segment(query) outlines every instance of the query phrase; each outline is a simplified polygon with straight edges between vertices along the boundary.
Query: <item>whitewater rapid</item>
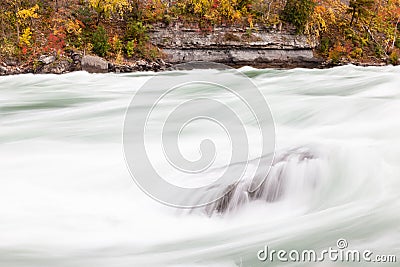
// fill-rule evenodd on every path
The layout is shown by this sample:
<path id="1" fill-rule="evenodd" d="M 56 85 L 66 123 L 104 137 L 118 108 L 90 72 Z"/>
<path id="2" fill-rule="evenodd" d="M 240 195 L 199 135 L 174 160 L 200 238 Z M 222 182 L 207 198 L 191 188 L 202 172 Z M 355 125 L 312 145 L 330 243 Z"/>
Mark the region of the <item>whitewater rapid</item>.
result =
<path id="1" fill-rule="evenodd" d="M 126 110 L 134 94 L 155 73 L 113 74 L 89 74 L 80 72 L 63 75 L 25 75 L 0 77 L 0 265 L 9 267 L 20 266 L 102 266 L 106 267 L 133 266 L 267 266 L 257 258 L 257 252 L 266 245 L 278 249 L 311 249 L 320 250 L 335 245 L 338 239 L 345 238 L 353 249 L 370 249 L 375 253 L 400 255 L 400 68 L 391 66 L 362 68 L 349 65 L 325 70 L 296 69 L 292 70 L 258 70 L 247 67 L 240 70 L 257 85 L 268 102 L 275 122 L 277 156 L 283 158 L 283 165 L 277 165 L 275 172 L 285 174 L 277 180 L 270 179 L 266 187 L 275 192 L 252 199 L 244 198 L 239 194 L 224 213 L 209 212 L 205 209 L 181 210 L 162 205 L 147 196 L 134 183 L 127 168 L 123 154 L 122 134 Z M 355 263 L 292 263 L 272 262 L 268 266 L 349 266 Z M 192 131 L 190 139 L 195 140 L 212 131 L 205 126 L 202 131 Z M 198 153 L 188 143 L 184 153 Z M 162 75 L 185 75 L 186 71 L 166 73 Z M 182 97 L 191 98 L 191 91 Z"/>

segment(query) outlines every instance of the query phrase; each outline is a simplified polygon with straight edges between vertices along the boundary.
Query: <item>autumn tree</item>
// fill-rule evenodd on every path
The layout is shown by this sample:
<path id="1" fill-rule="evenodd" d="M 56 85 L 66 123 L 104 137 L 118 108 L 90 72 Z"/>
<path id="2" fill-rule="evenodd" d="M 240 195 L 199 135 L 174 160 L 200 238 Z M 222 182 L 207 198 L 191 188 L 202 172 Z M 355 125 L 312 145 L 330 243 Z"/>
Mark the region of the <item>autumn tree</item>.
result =
<path id="1" fill-rule="evenodd" d="M 350 0 L 348 12 L 349 13 L 351 14 L 351 20 L 350 25 L 351 27 L 355 19 L 359 20 L 358 19 L 360 18 L 365 17 L 369 14 L 369 8 L 371 8 L 373 6 L 374 2 L 374 0 Z"/>
<path id="2" fill-rule="evenodd" d="M 110 18 L 113 14 L 117 14 L 121 16 L 128 10 L 132 10 L 129 0 L 89 0 L 89 3 L 90 7 L 94 9 L 97 14 L 97 26 L 99 23 L 101 18 L 105 18 L 106 19 Z"/>
<path id="3" fill-rule="evenodd" d="M 39 7 L 36 3 L 36 5 L 30 8 L 23 9 L 19 9 L 17 13 L 17 18 L 18 25 L 20 25 L 24 26 L 23 32 L 21 36 L 19 36 L 19 42 L 21 46 L 25 46 L 23 45 L 29 46 L 31 45 L 32 31 L 30 26 L 29 26 L 33 18 L 38 18 L 38 16 L 37 12 L 39 8 Z"/>

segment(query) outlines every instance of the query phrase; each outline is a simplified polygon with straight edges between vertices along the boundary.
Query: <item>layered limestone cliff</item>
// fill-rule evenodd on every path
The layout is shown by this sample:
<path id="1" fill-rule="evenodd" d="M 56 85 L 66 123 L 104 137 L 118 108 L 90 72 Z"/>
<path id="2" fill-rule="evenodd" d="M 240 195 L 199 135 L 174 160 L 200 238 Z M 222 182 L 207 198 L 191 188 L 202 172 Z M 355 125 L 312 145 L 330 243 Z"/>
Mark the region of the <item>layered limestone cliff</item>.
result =
<path id="1" fill-rule="evenodd" d="M 188 28 L 177 25 L 170 27 L 154 27 L 150 34 L 151 42 L 161 48 L 166 56 L 166 61 L 173 64 L 182 63 L 193 61 L 209 61 L 222 63 L 234 66 L 240 66 L 247 65 L 259 67 L 266 67 L 270 66 L 279 67 L 317 67 L 322 62 L 314 57 L 313 50 L 317 45 L 315 41 L 304 35 L 298 35 L 290 31 L 280 31 L 268 29 L 246 29 L 231 27 L 223 27 L 215 28 L 211 31 L 205 32 L 195 28 Z"/>

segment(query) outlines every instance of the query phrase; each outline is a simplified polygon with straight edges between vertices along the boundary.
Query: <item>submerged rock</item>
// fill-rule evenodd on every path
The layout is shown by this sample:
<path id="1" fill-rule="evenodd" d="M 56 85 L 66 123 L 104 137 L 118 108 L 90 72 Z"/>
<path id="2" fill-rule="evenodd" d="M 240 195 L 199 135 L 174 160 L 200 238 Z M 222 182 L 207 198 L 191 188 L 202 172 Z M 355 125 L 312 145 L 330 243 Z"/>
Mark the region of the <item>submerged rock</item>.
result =
<path id="1" fill-rule="evenodd" d="M 278 152 L 271 167 L 270 171 L 265 179 L 261 179 L 262 183 L 254 190 L 250 190 L 254 178 L 258 180 L 266 174 L 259 173 L 254 177 L 245 178 L 236 184 L 228 185 L 220 189 L 226 194 L 221 198 L 205 207 L 205 212 L 210 216 L 214 214 L 223 214 L 232 211 L 245 204 L 256 200 L 268 202 L 274 202 L 279 201 L 286 197 L 291 193 L 290 188 L 294 188 L 291 184 L 299 182 L 301 186 L 300 190 L 313 190 L 318 182 L 319 175 L 319 167 L 321 160 L 313 153 L 308 149 L 304 148 L 298 148 L 288 151 Z"/>

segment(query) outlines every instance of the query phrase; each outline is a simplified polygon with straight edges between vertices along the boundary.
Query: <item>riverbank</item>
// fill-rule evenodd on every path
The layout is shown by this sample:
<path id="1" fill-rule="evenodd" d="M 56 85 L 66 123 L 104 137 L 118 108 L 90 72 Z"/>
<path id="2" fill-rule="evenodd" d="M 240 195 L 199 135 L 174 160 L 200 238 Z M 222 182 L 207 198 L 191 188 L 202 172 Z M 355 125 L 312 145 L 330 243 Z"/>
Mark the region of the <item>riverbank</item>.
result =
<path id="1" fill-rule="evenodd" d="M 388 2 L 355 0 L 353 4 L 343 0 L 295 0 L 266 2 L 257 0 L 229 1 L 223 0 L 185 0 L 177 2 L 168 0 L 144 1 L 104 1 L 90 0 L 54 1 L 44 0 L 39 2 L 30 0 L 22 3 L 16 1 L 6 0 L 3 6 L 4 10 L 0 15 L 0 75 L 27 73 L 63 73 L 84 70 L 91 72 L 103 72 L 163 71 L 176 64 L 199 60 L 222 63 L 233 67 L 250 66 L 258 68 L 324 68 L 347 64 L 367 66 L 374 65 L 399 64 L 400 52 L 400 4 L 395 1 Z M 105 59 L 91 58 L 84 59 L 87 54 Z M 84 67 L 86 61 L 95 64 Z"/>
<path id="2" fill-rule="evenodd" d="M 125 62 L 121 64 L 118 64 L 97 56 L 85 55 L 81 52 L 72 51 L 62 56 L 48 55 L 43 55 L 38 59 L 34 61 L 20 63 L 13 60 L 7 60 L 0 62 L 0 76 L 23 74 L 31 73 L 36 74 L 63 74 L 78 71 L 86 71 L 92 73 L 107 73 L 111 72 L 118 73 L 126 73 L 140 71 L 152 71 L 156 72 L 160 71 L 164 71 L 172 67 L 172 64 L 167 63 L 160 59 L 153 61 L 140 60 Z"/>
<path id="3" fill-rule="evenodd" d="M 317 38 L 303 34 L 298 34 L 294 28 L 287 27 L 283 29 L 260 27 L 246 28 L 235 26 L 216 26 L 210 31 L 204 32 L 195 25 L 185 25 L 181 23 L 177 23 L 168 27 L 163 24 L 154 25 L 147 33 L 148 41 L 157 52 L 153 59 L 120 57 L 117 61 L 114 57 L 104 57 L 78 50 L 66 49 L 61 53 L 46 53 L 32 59 L 18 60 L 8 59 L 0 61 L 0 75 L 12 75 L 28 73 L 39 74 L 62 74 L 77 71 L 86 71 L 92 73 L 125 73 L 141 71 L 149 71 L 158 72 L 172 69 L 176 65 L 196 61 L 216 62 L 236 68 L 247 66 L 258 68 L 273 68 L 282 69 L 305 68 L 327 68 L 349 64 L 361 66 L 382 66 L 395 63 L 389 58 L 380 58 L 374 57 L 355 59 L 342 54 L 333 59 L 324 57 L 319 54 L 320 42 Z"/>
<path id="4" fill-rule="evenodd" d="M 383 58 L 372 57 L 359 59 L 355 59 L 342 54 L 333 59 L 324 57 L 318 53 L 321 45 L 318 39 L 308 35 L 298 34 L 294 28 L 287 27 L 283 29 L 260 27 L 246 28 L 234 26 L 217 26 L 207 32 L 202 31 L 196 26 L 177 23 L 168 27 L 163 24 L 153 25 L 152 29 L 148 31 L 148 42 L 158 51 L 152 59 L 122 57 L 117 61 L 115 57 L 103 57 L 83 51 L 67 49 L 60 54 L 54 53 L 46 53 L 32 59 L 18 60 L 8 59 L 0 61 L 0 75 L 12 75 L 28 73 L 39 74 L 62 74 L 77 71 L 86 71 L 92 73 L 125 73 L 141 71 L 151 71 L 156 72 L 170 70 L 176 65 L 196 61 L 216 62 L 236 68 L 247 66 L 258 68 L 292 69 L 297 68 L 327 68 L 349 64 L 361 66 L 382 66 L 394 63 L 389 57 Z"/>
<path id="5" fill-rule="evenodd" d="M 19 63 L 12 60 L 8 60 L 0 62 L 0 76 L 14 75 L 31 73 L 34 74 L 63 74 L 78 71 L 86 71 L 92 73 L 128 73 L 142 71 L 151 71 L 156 72 L 172 70 L 175 65 L 167 62 L 160 58 L 154 61 L 141 60 L 126 62 L 119 64 L 114 62 L 110 62 L 103 58 L 96 56 L 85 56 L 80 52 L 72 52 L 67 55 L 58 58 L 52 55 L 43 55 L 36 61 Z M 371 66 L 383 66 L 390 65 L 389 62 L 380 62 L 374 61 L 368 62 L 346 61 L 335 63 L 325 61 L 317 58 L 312 59 L 296 58 L 298 59 L 287 61 L 282 61 L 276 60 L 261 62 L 249 62 L 246 64 L 230 64 L 225 62 L 225 64 L 235 68 L 239 68 L 245 66 L 250 66 L 256 68 L 270 68 L 283 69 L 306 68 L 315 68 L 322 69 L 351 64 L 353 65 L 366 67 Z M 91 64 L 82 66 L 82 61 L 85 62 L 84 58 L 90 58 Z"/>

